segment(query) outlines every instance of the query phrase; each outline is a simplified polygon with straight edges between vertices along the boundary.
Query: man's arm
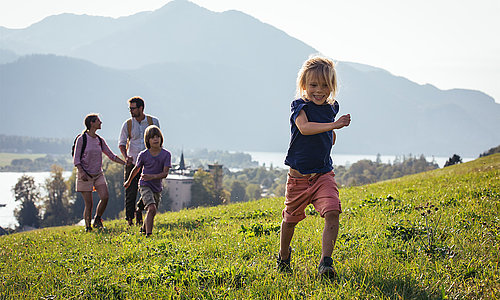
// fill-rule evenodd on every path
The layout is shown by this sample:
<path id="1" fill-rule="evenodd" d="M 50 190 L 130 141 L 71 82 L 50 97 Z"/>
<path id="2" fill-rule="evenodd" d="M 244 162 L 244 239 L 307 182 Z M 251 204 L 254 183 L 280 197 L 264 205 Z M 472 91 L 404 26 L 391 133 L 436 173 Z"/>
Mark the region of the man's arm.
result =
<path id="1" fill-rule="evenodd" d="M 132 162 L 132 157 L 127 155 L 127 150 L 125 145 L 120 145 L 119 148 L 122 155 L 126 163 L 126 165 L 130 165 L 134 162 Z"/>
<path id="2" fill-rule="evenodd" d="M 132 158 L 133 157 L 128 156 L 126 145 L 128 140 L 128 138 L 127 121 L 125 121 L 122 126 L 120 133 L 118 146 L 123 157 L 123 158 L 127 165 L 131 165 L 133 163 Z"/>

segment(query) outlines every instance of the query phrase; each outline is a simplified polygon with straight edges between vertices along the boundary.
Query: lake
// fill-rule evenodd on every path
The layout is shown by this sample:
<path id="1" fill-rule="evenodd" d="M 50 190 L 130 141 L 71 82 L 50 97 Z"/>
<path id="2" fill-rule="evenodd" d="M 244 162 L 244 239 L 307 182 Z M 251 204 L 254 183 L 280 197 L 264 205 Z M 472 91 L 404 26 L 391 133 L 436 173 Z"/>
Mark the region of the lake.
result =
<path id="1" fill-rule="evenodd" d="M 7 228 L 14 228 L 18 223 L 14 216 L 14 209 L 21 203 L 15 202 L 14 195 L 12 189 L 22 175 L 28 175 L 34 177 L 35 183 L 39 186 L 44 184 L 46 178 L 49 178 L 51 172 L 0 172 L 0 204 L 5 204 L 5 207 L 0 207 L 0 227 Z M 63 172 L 63 176 L 66 180 L 71 174 L 71 172 Z M 46 195 L 41 187 L 40 192 L 42 196 Z"/>

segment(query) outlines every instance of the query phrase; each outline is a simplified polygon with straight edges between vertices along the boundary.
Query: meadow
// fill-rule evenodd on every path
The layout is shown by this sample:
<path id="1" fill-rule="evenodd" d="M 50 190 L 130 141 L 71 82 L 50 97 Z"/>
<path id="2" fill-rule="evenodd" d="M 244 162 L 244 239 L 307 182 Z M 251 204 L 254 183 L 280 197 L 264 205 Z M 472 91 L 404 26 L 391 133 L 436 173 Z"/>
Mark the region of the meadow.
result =
<path id="1" fill-rule="evenodd" d="M 267 198 L 250 202 L 187 210 L 157 215 L 152 238 L 147 238 L 139 234 L 137 227 L 128 227 L 123 220 L 105 221 L 106 229 L 85 233 L 83 227 L 73 226 L 50 228 L 0 237 L 0 299 L 271 299 L 500 299 L 500 153 L 465 163 L 383 182 L 340 190 L 343 208 L 340 230 L 333 257 L 338 279 L 332 281 L 317 277 L 317 265 L 321 251 L 320 240 L 324 221 L 313 209 L 307 208 L 307 218 L 297 226 L 292 244 L 293 250 L 292 260 L 293 274 L 279 274 L 275 269 L 279 238 L 279 228 L 284 198 Z"/>

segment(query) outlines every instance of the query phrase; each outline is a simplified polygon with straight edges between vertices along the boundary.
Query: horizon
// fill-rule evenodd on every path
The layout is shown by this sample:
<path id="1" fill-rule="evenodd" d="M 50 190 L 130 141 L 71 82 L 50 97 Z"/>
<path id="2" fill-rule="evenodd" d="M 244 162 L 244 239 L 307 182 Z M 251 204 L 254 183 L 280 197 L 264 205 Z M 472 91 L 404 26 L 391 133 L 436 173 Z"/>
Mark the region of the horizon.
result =
<path id="1" fill-rule="evenodd" d="M 492 0 L 482 0 L 471 3 L 464 1 L 441 1 L 437 3 L 429 1 L 415 1 L 400 3 L 395 0 L 384 0 L 375 4 L 365 0 L 346 3 L 315 0 L 306 3 L 290 3 L 284 0 L 270 2 L 266 1 L 192 0 L 195 4 L 215 12 L 238 10 L 271 25 L 304 42 L 325 55 L 337 60 L 361 63 L 384 69 L 395 75 L 404 77 L 419 84 L 431 84 L 442 90 L 455 89 L 468 89 L 481 91 L 494 99 L 496 103 L 500 103 L 500 87 L 496 84 L 500 76 L 500 58 L 497 54 L 500 47 L 500 41 L 494 37 L 500 35 L 500 19 L 496 18 L 500 10 L 500 3 Z M 0 26 L 8 28 L 25 28 L 50 16 L 62 13 L 84 14 L 100 16 L 117 17 L 132 15 L 139 12 L 156 10 L 172 1 L 165 0 L 154 0 L 146 2 L 128 1 L 74 1 L 52 0 L 41 3 L 34 0 L 23 1 L 5 0 L 0 3 Z M 304 15 L 308 22 L 295 22 Z M 284 5 L 287 9 L 281 10 Z"/>

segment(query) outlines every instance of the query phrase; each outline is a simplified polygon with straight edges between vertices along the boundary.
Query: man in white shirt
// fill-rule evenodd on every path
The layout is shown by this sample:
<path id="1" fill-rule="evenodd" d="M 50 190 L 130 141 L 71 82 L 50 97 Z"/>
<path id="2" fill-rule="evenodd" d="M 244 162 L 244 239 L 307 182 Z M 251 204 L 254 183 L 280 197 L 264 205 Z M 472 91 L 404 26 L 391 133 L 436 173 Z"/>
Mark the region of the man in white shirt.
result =
<path id="1" fill-rule="evenodd" d="M 159 123 L 158 119 L 152 116 L 144 114 L 144 100 L 140 97 L 133 97 L 128 100 L 128 102 L 131 118 L 125 121 L 122 126 L 119 138 L 119 148 L 126 162 L 124 176 L 125 180 L 128 179 L 130 172 L 134 168 L 139 152 L 145 149 L 144 138 L 145 129 L 150 125 L 155 125 L 159 127 Z M 136 224 L 141 225 L 142 223 L 142 210 L 144 209 L 144 205 L 140 200 L 137 204 L 137 210 L 136 207 L 136 202 L 138 190 L 138 183 L 141 171 L 139 172 L 131 182 L 130 186 L 125 191 L 125 203 L 126 219 L 129 225 L 133 225 L 133 219 L 136 218 Z"/>

